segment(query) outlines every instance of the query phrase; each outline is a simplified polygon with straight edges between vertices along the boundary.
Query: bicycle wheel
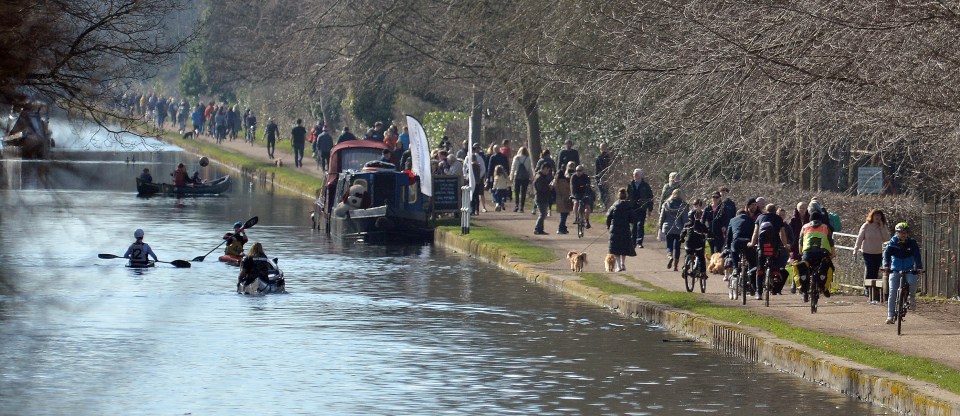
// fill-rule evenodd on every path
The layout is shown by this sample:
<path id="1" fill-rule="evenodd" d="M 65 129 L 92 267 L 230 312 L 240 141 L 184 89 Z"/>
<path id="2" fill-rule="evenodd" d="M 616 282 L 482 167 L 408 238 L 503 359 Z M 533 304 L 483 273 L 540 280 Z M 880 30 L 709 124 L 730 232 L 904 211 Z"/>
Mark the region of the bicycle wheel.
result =
<path id="1" fill-rule="evenodd" d="M 740 274 L 739 282 L 740 286 L 740 294 L 742 299 L 742 305 L 746 305 L 746 301 L 748 296 L 748 286 L 749 272 L 748 265 L 745 261 L 741 261 Z"/>
<path id="2" fill-rule="evenodd" d="M 582 238 L 584 235 L 585 225 L 585 221 L 581 220 L 578 222 L 577 227 L 577 232 L 578 238 Z"/>
<path id="3" fill-rule="evenodd" d="M 693 272 L 691 270 L 691 265 L 692 261 L 691 257 L 688 253 L 685 259 L 685 263 L 682 269 L 682 276 L 684 280 L 687 292 L 692 292 L 695 285 Z"/>
<path id="4" fill-rule="evenodd" d="M 908 285 L 902 277 L 901 279 L 901 285 L 898 290 L 897 297 L 895 314 L 897 327 L 897 334 L 901 336 L 902 322 L 906 312 L 906 299 L 909 295 L 909 290 Z"/>
<path id="5" fill-rule="evenodd" d="M 770 294 L 772 290 L 771 279 L 771 270 L 768 268 L 766 268 L 764 278 L 764 298 L 765 306 L 768 307 L 770 306 Z"/>
<path id="6" fill-rule="evenodd" d="M 809 290 L 810 294 L 810 301 L 811 313 L 813 314 L 817 312 L 817 305 L 820 293 L 819 275 L 814 275 L 810 277 L 816 280 L 811 281 Z"/>
<path id="7" fill-rule="evenodd" d="M 700 268 L 700 259 L 696 259 L 694 266 L 696 271 L 696 275 L 699 279 L 701 293 L 705 293 L 707 276 L 705 274 Z"/>

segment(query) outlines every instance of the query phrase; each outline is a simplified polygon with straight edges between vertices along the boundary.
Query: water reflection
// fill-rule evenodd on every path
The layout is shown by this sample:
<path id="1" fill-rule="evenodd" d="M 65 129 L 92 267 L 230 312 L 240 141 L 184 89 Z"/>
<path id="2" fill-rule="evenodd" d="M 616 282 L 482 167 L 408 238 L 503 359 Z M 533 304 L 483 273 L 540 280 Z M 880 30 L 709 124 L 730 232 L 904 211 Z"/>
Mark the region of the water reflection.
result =
<path id="1" fill-rule="evenodd" d="M 371 247 L 360 244 L 334 245 L 309 226 L 310 202 L 243 187 L 220 198 L 135 198 L 127 164 L 71 164 L 65 169 L 50 163 L 46 181 L 36 181 L 32 166 L 12 173 L 24 178 L 11 190 L 0 191 L 0 281 L 0 337 L 6 346 L 0 367 L 0 413 L 19 414 L 679 414 L 872 414 L 877 410 L 799 380 L 716 353 L 696 343 L 681 342 L 657 327 L 624 318 L 560 293 L 534 285 L 467 258 L 428 247 Z M 262 241 L 269 255 L 279 257 L 288 279 L 289 295 L 251 297 L 234 294 L 237 269 L 215 261 L 218 250 L 189 269 L 159 267 L 138 272 L 122 267 L 122 261 L 97 259 L 98 252 L 121 253 L 132 240 L 132 229 L 142 228 L 161 260 L 190 259 L 215 247 L 233 222 L 257 215 L 261 221 L 248 231 L 252 241 Z M 167 167 L 184 156 L 160 154 L 148 163 Z M 99 186 L 69 179 L 93 173 L 105 175 Z"/>

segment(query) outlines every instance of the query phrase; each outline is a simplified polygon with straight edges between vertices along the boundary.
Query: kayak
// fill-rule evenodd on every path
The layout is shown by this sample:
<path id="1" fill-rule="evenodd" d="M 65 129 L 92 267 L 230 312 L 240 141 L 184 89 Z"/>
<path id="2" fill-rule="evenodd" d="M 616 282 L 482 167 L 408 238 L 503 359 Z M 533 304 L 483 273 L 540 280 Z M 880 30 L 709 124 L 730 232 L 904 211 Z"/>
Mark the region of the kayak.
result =
<path id="1" fill-rule="evenodd" d="M 138 269 L 151 268 L 155 267 L 155 262 L 149 260 L 146 264 L 142 263 L 136 263 L 128 262 L 125 266 L 125 267 Z"/>
<path id="2" fill-rule="evenodd" d="M 243 258 L 242 256 L 221 255 L 218 259 L 221 262 L 227 263 L 228 265 L 235 266 L 239 266 Z"/>
<path id="3" fill-rule="evenodd" d="M 248 295 L 263 295 L 273 293 L 281 294 L 286 293 L 285 288 L 285 283 L 283 271 L 279 269 L 274 269 L 269 272 L 267 279 L 259 278 L 245 285 L 242 279 L 238 279 L 237 288 L 237 293 Z"/>

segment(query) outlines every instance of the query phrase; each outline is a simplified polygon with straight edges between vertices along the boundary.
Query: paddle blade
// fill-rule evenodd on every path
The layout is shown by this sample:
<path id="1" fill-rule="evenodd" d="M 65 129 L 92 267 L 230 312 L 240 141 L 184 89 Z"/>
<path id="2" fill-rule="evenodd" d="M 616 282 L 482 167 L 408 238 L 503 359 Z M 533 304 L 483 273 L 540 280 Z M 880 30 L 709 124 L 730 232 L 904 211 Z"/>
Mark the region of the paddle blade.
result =
<path id="1" fill-rule="evenodd" d="M 120 256 L 110 254 L 100 253 L 102 254 L 98 254 L 98 257 L 102 259 L 113 259 L 120 258 Z"/>
<path id="2" fill-rule="evenodd" d="M 258 216 L 254 216 L 245 222 L 243 228 L 245 229 L 250 228 L 257 224 L 258 222 Z"/>
<path id="3" fill-rule="evenodd" d="M 194 258 L 190 261 L 197 262 L 203 262 L 205 257 L 206 256 L 198 256 Z"/>
<path id="4" fill-rule="evenodd" d="M 187 261 L 183 260 L 175 260 L 171 262 L 172 265 L 178 268 L 189 268 L 191 267 L 191 263 Z"/>

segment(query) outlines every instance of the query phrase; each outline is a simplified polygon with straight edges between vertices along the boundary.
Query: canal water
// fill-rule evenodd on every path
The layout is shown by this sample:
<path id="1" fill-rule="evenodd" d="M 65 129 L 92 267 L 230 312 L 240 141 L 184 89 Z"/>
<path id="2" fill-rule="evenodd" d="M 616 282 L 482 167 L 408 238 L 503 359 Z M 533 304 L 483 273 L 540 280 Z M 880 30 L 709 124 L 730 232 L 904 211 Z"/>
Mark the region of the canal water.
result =
<path id="1" fill-rule="evenodd" d="M 180 161 L 195 170 L 197 158 L 160 145 L 145 152 L 118 149 L 59 150 L 55 161 L 1 160 L 0 185 L 0 297 L 0 414 L 19 415 L 172 415 L 569 414 L 672 415 L 705 413 L 762 415 L 813 414 L 871 415 L 885 411 L 758 365 L 745 363 L 647 324 L 530 283 L 482 263 L 428 246 L 382 247 L 333 243 L 310 227 L 310 202 L 241 179 L 226 196 L 200 198 L 136 197 L 134 177 L 146 167 L 162 182 Z M 97 253 L 123 254 L 138 227 L 162 260 L 191 259 L 213 249 L 233 222 L 259 216 L 259 223 L 248 231 L 252 241 L 260 241 L 286 272 L 289 295 L 245 296 L 234 294 L 237 270 L 217 261 L 222 247 L 186 270 L 167 265 L 142 271 L 125 268 L 123 260 L 101 260 Z M 213 164 L 201 173 L 209 178 L 226 172 Z"/>

